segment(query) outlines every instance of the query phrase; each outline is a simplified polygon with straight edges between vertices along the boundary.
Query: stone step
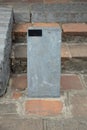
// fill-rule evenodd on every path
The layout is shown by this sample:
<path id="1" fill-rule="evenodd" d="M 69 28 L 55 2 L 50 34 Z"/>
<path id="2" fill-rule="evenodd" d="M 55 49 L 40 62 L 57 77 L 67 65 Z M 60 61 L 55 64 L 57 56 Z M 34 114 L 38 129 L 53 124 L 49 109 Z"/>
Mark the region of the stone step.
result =
<path id="1" fill-rule="evenodd" d="M 87 24 L 83 23 L 70 23 L 66 24 L 62 24 L 63 36 L 63 41 L 65 41 L 69 43 L 71 43 L 75 42 L 80 43 L 84 41 L 85 42 L 87 42 Z"/>
<path id="2" fill-rule="evenodd" d="M 63 43 L 65 44 L 62 44 L 61 53 L 61 58 L 69 58 L 67 59 L 72 58 L 87 58 L 87 44 L 85 43 L 80 45 L 74 44 L 68 45 L 67 43 Z M 27 43 L 22 43 L 18 44 L 20 43 L 15 43 L 13 46 L 11 59 L 12 57 L 20 59 L 22 58 L 25 58 L 26 60 L 27 56 Z"/>
<path id="3" fill-rule="evenodd" d="M 9 79 L 10 73 L 10 58 L 11 48 L 12 34 L 11 36 L 12 29 L 13 19 L 12 8 L 8 8 L 0 7 L 0 11 L 4 13 L 3 14 L 2 16 L 0 12 L 0 20 L 1 18 L 0 23 L 0 71 L 1 69 L 0 76 L 0 96 L 2 96 L 5 92 L 7 88 L 7 84 Z M 6 11 L 10 13 L 9 14 L 5 14 Z"/>
<path id="4" fill-rule="evenodd" d="M 83 23 L 69 23 L 60 25 L 62 28 L 62 36 L 63 42 L 72 43 L 82 43 L 87 42 L 87 24 Z M 32 24 L 30 23 L 23 23 L 21 24 L 16 24 L 15 23 L 13 32 L 14 38 L 14 42 L 27 42 L 27 39 L 26 41 L 27 37 L 27 31 L 30 26 L 32 26 Z"/>
<path id="5" fill-rule="evenodd" d="M 79 73 L 79 72 L 83 73 L 87 73 L 87 60 L 86 62 L 87 58 L 87 44 L 84 44 L 86 43 L 79 45 L 80 44 L 76 45 L 78 44 L 72 44 L 70 45 L 66 43 L 62 44 L 61 52 L 62 68 L 62 72 L 67 73 L 65 72 L 69 73 L 74 72 Z M 12 50 L 11 58 L 12 62 L 11 69 L 13 73 L 23 73 L 27 72 L 27 44 L 25 43 L 20 43 L 20 44 L 18 43 L 17 45 L 17 43 L 13 45 Z"/>
<path id="6" fill-rule="evenodd" d="M 73 2 L 69 3 L 65 2 L 67 3 L 50 4 L 32 4 L 31 7 L 31 15 L 32 13 L 31 21 L 34 22 L 54 22 L 63 23 L 78 22 L 87 22 L 87 3 L 85 2 L 75 2 L 77 3 Z"/>

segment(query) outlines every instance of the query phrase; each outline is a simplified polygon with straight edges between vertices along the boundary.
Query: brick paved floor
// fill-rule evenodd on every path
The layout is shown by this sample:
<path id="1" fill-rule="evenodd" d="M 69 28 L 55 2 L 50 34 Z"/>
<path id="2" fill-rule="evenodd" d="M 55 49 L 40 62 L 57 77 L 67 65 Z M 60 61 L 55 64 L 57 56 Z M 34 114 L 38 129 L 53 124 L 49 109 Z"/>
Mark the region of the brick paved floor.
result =
<path id="1" fill-rule="evenodd" d="M 51 130 L 49 129 L 55 130 L 53 129 L 60 130 L 86 130 L 87 126 L 87 79 L 87 75 L 78 74 L 80 75 L 74 74 L 62 74 L 61 77 L 61 94 L 60 98 L 52 99 L 29 99 L 27 94 L 26 87 L 27 87 L 26 74 L 21 74 L 23 75 L 14 75 L 10 80 L 8 90 L 6 94 L 1 98 L 0 99 L 0 130 L 16 130 L 14 129 L 21 130 L 37 130 L 35 129 L 44 130 Z M 20 83 L 21 81 L 21 85 Z"/>

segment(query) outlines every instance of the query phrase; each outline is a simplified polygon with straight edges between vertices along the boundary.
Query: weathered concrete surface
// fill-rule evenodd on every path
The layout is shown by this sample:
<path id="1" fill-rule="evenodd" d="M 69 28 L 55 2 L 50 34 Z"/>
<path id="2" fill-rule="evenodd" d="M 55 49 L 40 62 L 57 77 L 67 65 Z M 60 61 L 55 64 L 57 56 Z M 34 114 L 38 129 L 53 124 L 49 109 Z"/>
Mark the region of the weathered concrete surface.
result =
<path id="1" fill-rule="evenodd" d="M 29 31 L 28 33 L 27 46 L 28 44 L 27 55 L 27 61 L 28 79 L 28 87 L 29 97 L 47 97 L 51 97 L 51 98 L 60 96 L 60 76 L 61 68 L 60 66 L 61 62 L 60 58 L 61 40 L 61 29 L 59 25 L 53 24 L 55 25 L 54 27 L 51 23 L 49 27 L 47 23 L 46 26 L 43 23 L 41 27 L 40 25 L 39 28 L 36 24 L 36 27 L 33 26 L 29 28 L 30 31 L 34 31 L 33 34 L 36 32 L 34 30 L 40 30 L 42 31 L 42 35 L 38 37 L 36 34 L 34 37 L 33 37 L 29 35 Z M 50 94 L 49 92 L 50 89 Z"/>
<path id="2" fill-rule="evenodd" d="M 30 22 L 30 5 L 25 3 L 21 4 L 23 3 L 19 4 L 21 3 L 17 4 L 14 4 L 13 7 L 14 15 L 15 23 L 28 22 Z"/>
<path id="3" fill-rule="evenodd" d="M 0 7 L 0 20 L 1 18 L 0 23 L 0 67 L 1 71 L 0 78 L 0 96 L 5 93 L 7 87 L 8 79 L 9 81 L 10 69 L 10 61 L 9 59 L 11 51 L 11 39 L 12 39 L 11 35 L 13 20 L 12 8 L 10 8 Z M 4 12 L 8 12 L 7 14 Z"/>
<path id="4" fill-rule="evenodd" d="M 32 18 L 32 22 L 87 22 L 87 3 L 83 2 L 84 3 L 79 3 L 80 2 L 76 3 L 71 3 L 55 4 L 33 4 L 31 7 Z"/>
<path id="5" fill-rule="evenodd" d="M 28 22 L 60 22 L 64 23 L 69 22 L 87 22 L 87 2 L 83 1 L 77 1 L 63 2 L 61 3 L 56 1 L 51 4 L 51 2 L 43 2 L 33 1 L 31 5 L 31 2 L 27 3 L 28 2 L 10 2 L 4 3 L 2 2 L 3 5 L 7 4 L 8 5 L 12 5 L 14 13 L 14 15 L 15 23 Z M 32 16 L 30 15 L 31 13 L 32 15 Z"/>

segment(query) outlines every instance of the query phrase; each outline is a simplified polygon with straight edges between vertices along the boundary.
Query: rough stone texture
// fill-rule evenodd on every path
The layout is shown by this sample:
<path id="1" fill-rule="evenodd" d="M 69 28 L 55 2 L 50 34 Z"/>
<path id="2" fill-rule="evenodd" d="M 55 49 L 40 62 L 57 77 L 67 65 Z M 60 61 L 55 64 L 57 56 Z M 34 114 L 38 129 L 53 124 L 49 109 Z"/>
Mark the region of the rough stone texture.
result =
<path id="1" fill-rule="evenodd" d="M 1 115 L 12 114 L 17 113 L 16 108 L 17 110 L 17 107 L 15 103 L 11 103 L 7 102 L 9 103 L 0 103 L 0 117 Z"/>
<path id="2" fill-rule="evenodd" d="M 46 130 L 63 130 L 63 121 L 61 119 L 61 121 L 49 119 L 47 120 L 45 120 L 44 123 L 44 128 L 46 128 Z"/>
<path id="3" fill-rule="evenodd" d="M 70 97 L 70 101 L 72 105 L 72 113 L 74 117 L 87 117 L 87 91 L 83 92 L 80 93 L 76 94 L 75 94 Z"/>
<path id="4" fill-rule="evenodd" d="M 16 4 L 16 2 L 13 6 L 14 15 L 15 23 L 28 22 L 30 22 L 30 5 L 25 3 L 20 3 Z"/>
<path id="5" fill-rule="evenodd" d="M 87 130 L 87 118 L 80 118 L 74 119 L 72 118 L 60 120 L 54 119 L 47 119 L 37 118 L 21 119 L 16 117 L 15 119 L 14 116 L 10 117 L 5 117 L 7 116 L 0 118 L 0 129 L 3 130 L 16 130 L 14 129 L 19 130 L 37 130 L 35 129 L 44 130 Z"/>
<path id="6" fill-rule="evenodd" d="M 87 12 L 86 5 L 87 7 L 87 2 L 80 0 L 82 1 L 77 0 L 79 1 L 71 0 L 61 0 L 63 1 L 57 0 L 53 0 L 55 1 L 50 0 L 44 1 L 39 0 L 31 1 L 33 0 L 29 1 L 31 0 L 18 1 L 13 2 L 8 0 L 7 3 L 2 0 L 2 4 L 5 3 L 3 4 L 8 4 L 13 6 L 14 14 L 14 18 L 16 23 L 25 22 L 30 22 L 28 21 L 37 22 L 64 22 L 62 23 L 71 22 L 87 22 Z M 32 16 L 30 15 L 32 12 Z"/>
<path id="7" fill-rule="evenodd" d="M 18 74 L 27 73 L 27 59 L 16 59 L 18 58 L 14 59 L 14 57 L 11 61 L 11 72 L 15 74 Z"/>
<path id="8" fill-rule="evenodd" d="M 63 60 L 62 63 L 62 73 L 78 73 L 76 74 L 80 73 L 83 74 L 87 74 L 87 59 L 85 58 L 80 59 L 82 58 L 71 58 L 73 59 Z"/>
<path id="9" fill-rule="evenodd" d="M 33 4 L 31 7 L 32 18 L 32 22 L 65 22 L 63 23 L 68 22 L 87 22 L 87 3 L 83 2 L 84 3 L 69 3 L 65 4 L 67 3 L 63 4 L 65 3 L 61 4 L 44 4 L 46 5 L 40 4 Z"/>
<path id="10" fill-rule="evenodd" d="M 63 42 L 66 42 L 71 44 L 72 43 L 81 43 L 86 42 L 87 44 L 87 24 L 83 23 L 68 23 L 66 24 L 62 24 L 63 36 Z"/>
<path id="11" fill-rule="evenodd" d="M 0 68 L 1 72 L 0 81 L 0 96 L 4 94 L 5 93 L 7 86 L 6 88 L 9 79 L 10 71 L 10 63 L 9 59 L 11 50 L 11 38 L 12 40 L 11 36 L 12 26 L 13 21 L 13 17 L 12 8 L 10 8 L 0 7 L 0 19 L 1 17 L 0 24 L 0 44 L 1 42 L 0 47 Z M 4 13 L 7 12 L 8 12 L 8 14 Z M 2 17 L 2 13 L 3 11 L 3 15 Z M 4 24 L 4 25 L 1 24 L 5 23 Z M 7 22 L 4 22 L 5 21 Z"/>
<path id="12" fill-rule="evenodd" d="M 14 129 L 19 130 L 37 130 L 35 129 L 39 130 L 43 130 L 43 127 L 42 120 L 38 119 L 31 119 L 33 118 L 29 119 L 19 119 L 15 118 L 17 119 L 12 118 L 8 118 L 4 117 L 0 119 L 0 129 L 3 130 L 16 130 Z"/>

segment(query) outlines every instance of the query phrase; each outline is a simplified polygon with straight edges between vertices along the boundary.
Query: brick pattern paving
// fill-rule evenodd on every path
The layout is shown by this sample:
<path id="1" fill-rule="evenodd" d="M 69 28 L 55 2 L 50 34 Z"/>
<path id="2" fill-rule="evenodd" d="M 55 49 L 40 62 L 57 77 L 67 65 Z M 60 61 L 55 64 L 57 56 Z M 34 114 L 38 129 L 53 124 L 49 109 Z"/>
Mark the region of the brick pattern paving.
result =
<path id="1" fill-rule="evenodd" d="M 83 75 L 74 75 L 76 74 L 70 75 L 64 74 L 63 76 L 62 74 L 63 87 L 64 92 L 65 93 L 61 92 L 61 97 L 57 99 L 29 99 L 26 97 L 28 96 L 23 94 L 26 92 L 12 89 L 11 92 L 14 95 L 8 96 L 9 93 L 7 91 L 7 94 L 3 97 L 1 98 L 0 103 L 1 108 L 0 111 L 0 128 L 3 130 L 8 130 L 13 129 L 13 130 L 17 129 L 18 130 L 23 129 L 27 130 L 29 129 L 36 130 L 36 128 L 42 130 L 49 130 L 54 129 L 67 130 L 72 128 L 72 130 L 75 129 L 79 130 L 81 129 L 86 130 L 87 126 L 87 104 L 86 106 L 87 100 L 87 92 L 85 87 L 86 83 L 86 77 L 84 81 Z M 25 78 L 23 79 L 22 77 L 23 84 L 25 84 Z M 15 75 L 16 79 L 20 77 Z M 19 81 L 20 83 L 20 78 Z M 18 124 L 20 123 L 21 125 Z"/>
<path id="2" fill-rule="evenodd" d="M 63 106 L 62 102 L 54 99 L 55 100 L 46 100 L 48 99 L 44 100 L 46 99 L 42 100 L 38 99 L 40 100 L 29 100 L 25 102 L 25 113 L 28 114 L 32 114 L 44 116 L 55 116 L 61 113 Z"/>

